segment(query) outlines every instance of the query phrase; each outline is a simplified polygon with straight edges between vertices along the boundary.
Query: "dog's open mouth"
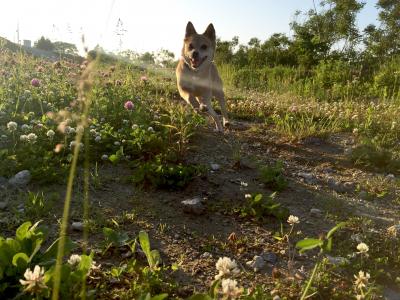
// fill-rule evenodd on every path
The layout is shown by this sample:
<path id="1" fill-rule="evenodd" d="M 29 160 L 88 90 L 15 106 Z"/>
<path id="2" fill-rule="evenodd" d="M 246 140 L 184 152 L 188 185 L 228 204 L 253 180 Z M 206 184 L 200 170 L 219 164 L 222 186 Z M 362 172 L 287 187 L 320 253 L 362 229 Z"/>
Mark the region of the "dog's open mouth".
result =
<path id="1" fill-rule="evenodd" d="M 201 59 L 195 58 L 197 59 L 192 58 L 190 59 L 191 67 L 195 69 L 199 68 L 203 62 L 207 59 L 207 56 L 206 56 Z"/>

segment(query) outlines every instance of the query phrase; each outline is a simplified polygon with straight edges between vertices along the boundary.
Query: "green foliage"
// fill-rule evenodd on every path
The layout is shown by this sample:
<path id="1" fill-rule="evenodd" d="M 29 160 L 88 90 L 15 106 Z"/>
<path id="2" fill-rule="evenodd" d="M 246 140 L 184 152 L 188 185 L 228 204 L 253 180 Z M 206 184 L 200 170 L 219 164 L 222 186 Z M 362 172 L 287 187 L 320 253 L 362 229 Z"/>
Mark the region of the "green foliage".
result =
<path id="1" fill-rule="evenodd" d="M 383 171 L 387 172 L 396 173 L 396 174 L 400 172 L 400 160 L 395 158 L 392 153 L 388 150 L 381 147 L 370 142 L 366 142 L 359 145 L 352 149 L 350 156 L 351 161 L 356 165 L 364 167 L 370 169 Z"/>
<path id="2" fill-rule="evenodd" d="M 139 234 L 139 241 L 141 248 L 145 254 L 149 265 L 150 269 L 153 269 L 157 267 L 161 262 L 161 258 L 159 252 L 156 250 L 151 250 L 150 245 L 150 243 L 148 235 L 145 231 L 140 231 Z"/>
<path id="3" fill-rule="evenodd" d="M 53 51 L 54 49 L 54 44 L 48 39 L 43 36 L 41 38 L 34 43 L 34 46 L 39 49 L 49 51 Z"/>
<path id="4" fill-rule="evenodd" d="M 248 217 L 253 218 L 259 221 L 263 221 L 272 216 L 282 221 L 286 220 L 289 215 L 289 210 L 285 207 L 278 203 L 274 200 L 277 193 L 274 193 L 265 198 L 262 194 L 255 194 L 248 198 L 246 204 L 240 208 L 240 215 L 243 217 Z"/>
<path id="5" fill-rule="evenodd" d="M 283 163 L 282 161 L 278 161 L 272 166 L 265 166 L 260 168 L 259 175 L 260 181 L 265 184 L 265 186 L 272 189 L 276 191 L 281 191 L 285 189 L 287 187 L 288 183 L 283 173 Z"/>
<path id="6" fill-rule="evenodd" d="M 139 162 L 134 170 L 133 177 L 133 183 L 145 186 L 153 186 L 158 188 L 173 189 L 180 189 L 184 187 L 197 176 L 203 173 L 203 169 L 201 166 L 189 165 L 185 165 L 181 163 L 177 163 L 172 161 L 169 161 L 161 155 L 157 155 L 154 159 L 143 163 Z"/>
<path id="7" fill-rule="evenodd" d="M 19 279 L 24 279 L 23 275 L 27 269 L 33 269 L 33 267 L 37 265 L 46 267 L 54 264 L 57 251 L 57 241 L 44 251 L 40 251 L 42 246 L 45 241 L 46 235 L 44 228 L 39 228 L 39 222 L 32 225 L 32 223 L 28 221 L 19 226 L 15 234 L 15 238 L 6 238 L 0 237 L 0 292 L 3 296 L 10 297 L 15 296 L 22 287 L 19 283 Z M 67 238 L 65 256 L 76 246 Z M 46 273 L 46 277 L 50 278 L 49 273 Z"/>

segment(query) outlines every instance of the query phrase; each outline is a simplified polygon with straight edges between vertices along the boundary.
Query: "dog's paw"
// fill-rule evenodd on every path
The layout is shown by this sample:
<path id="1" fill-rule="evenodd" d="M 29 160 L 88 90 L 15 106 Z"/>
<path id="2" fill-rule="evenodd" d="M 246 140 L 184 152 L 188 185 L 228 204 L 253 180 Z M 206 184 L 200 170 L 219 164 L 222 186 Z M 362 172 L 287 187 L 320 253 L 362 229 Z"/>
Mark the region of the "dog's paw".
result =
<path id="1" fill-rule="evenodd" d="M 202 112 L 207 112 L 208 110 L 208 109 L 207 105 L 203 104 L 200 104 L 199 110 Z"/>

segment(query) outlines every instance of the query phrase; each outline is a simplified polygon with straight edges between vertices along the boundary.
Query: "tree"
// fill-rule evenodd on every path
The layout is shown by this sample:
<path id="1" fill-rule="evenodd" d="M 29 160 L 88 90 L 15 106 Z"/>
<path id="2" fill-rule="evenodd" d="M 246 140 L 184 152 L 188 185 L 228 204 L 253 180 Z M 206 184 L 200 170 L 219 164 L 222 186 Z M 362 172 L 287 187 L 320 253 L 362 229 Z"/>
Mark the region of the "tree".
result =
<path id="1" fill-rule="evenodd" d="M 48 39 L 43 36 L 41 38 L 34 43 L 34 47 L 39 49 L 49 51 L 53 51 L 54 49 L 54 44 Z"/>
<path id="2" fill-rule="evenodd" d="M 78 55 L 78 51 L 76 45 L 73 45 L 75 44 L 59 41 L 53 43 L 54 47 L 54 49 L 57 53 L 74 55 Z"/>
<path id="3" fill-rule="evenodd" d="M 169 67 L 173 66 L 175 57 L 174 53 L 165 49 L 162 49 L 156 53 L 155 56 L 155 61 L 159 64 L 165 67 Z"/>

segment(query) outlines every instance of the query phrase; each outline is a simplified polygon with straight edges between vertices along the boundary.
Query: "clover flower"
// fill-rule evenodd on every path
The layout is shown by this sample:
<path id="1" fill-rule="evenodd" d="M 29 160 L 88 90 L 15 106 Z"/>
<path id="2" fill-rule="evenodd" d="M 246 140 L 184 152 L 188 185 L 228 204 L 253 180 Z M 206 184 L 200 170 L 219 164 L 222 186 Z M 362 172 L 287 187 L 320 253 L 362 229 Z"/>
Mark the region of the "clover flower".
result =
<path id="1" fill-rule="evenodd" d="M 243 289 L 238 287 L 237 285 L 237 281 L 236 280 L 228 279 L 223 279 L 221 283 L 222 291 L 223 295 L 228 297 L 232 299 L 239 297 L 243 290 Z"/>
<path id="2" fill-rule="evenodd" d="M 34 143 L 37 141 L 37 135 L 35 133 L 31 133 L 27 135 L 28 142 L 33 144 Z"/>
<path id="3" fill-rule="evenodd" d="M 48 130 L 46 134 L 49 138 L 53 138 L 55 134 L 55 132 L 54 131 L 50 129 L 51 130 Z"/>
<path id="4" fill-rule="evenodd" d="M 31 85 L 35 87 L 39 87 L 40 86 L 40 82 L 39 79 L 35 78 L 34 77 L 31 81 Z"/>
<path id="5" fill-rule="evenodd" d="M 7 129 L 12 132 L 17 130 L 18 124 L 15 122 L 11 121 L 7 123 Z"/>
<path id="6" fill-rule="evenodd" d="M 124 107 L 126 110 L 133 110 L 134 106 L 133 102 L 129 100 L 125 102 Z"/>
<path id="7" fill-rule="evenodd" d="M 231 260 L 231 259 L 227 257 L 222 257 L 224 258 L 219 258 L 216 264 L 216 268 L 218 272 L 219 270 L 219 274 L 215 276 L 215 279 L 219 279 L 225 276 L 238 274 L 240 272 L 235 261 L 236 260 Z"/>
<path id="8" fill-rule="evenodd" d="M 68 264 L 73 265 L 71 266 L 78 265 L 81 261 L 81 256 L 76 254 L 72 254 L 68 260 Z"/>
<path id="9" fill-rule="evenodd" d="M 25 286 L 24 292 L 34 293 L 33 294 L 41 291 L 42 290 L 47 288 L 47 287 L 44 282 L 44 268 L 39 267 L 41 266 L 36 265 L 34 268 L 33 273 L 29 268 L 25 270 L 24 276 L 25 280 L 21 279 L 20 280 L 21 285 Z"/>
<path id="10" fill-rule="evenodd" d="M 368 283 L 368 282 L 370 278 L 370 274 L 360 270 L 357 277 L 357 275 L 354 275 L 355 280 L 354 284 L 357 289 L 361 289 L 365 288 Z"/>
<path id="11" fill-rule="evenodd" d="M 359 253 L 367 253 L 369 250 L 369 248 L 367 244 L 363 243 L 359 243 L 357 246 L 357 250 L 359 250 L 358 254 Z"/>
<path id="12" fill-rule="evenodd" d="M 28 140 L 28 136 L 26 135 L 21 135 L 20 137 L 20 141 L 25 142 L 29 141 Z"/>
<path id="13" fill-rule="evenodd" d="M 298 217 L 293 215 L 290 215 L 288 218 L 287 222 L 291 225 L 292 225 L 296 224 L 300 222 Z"/>

